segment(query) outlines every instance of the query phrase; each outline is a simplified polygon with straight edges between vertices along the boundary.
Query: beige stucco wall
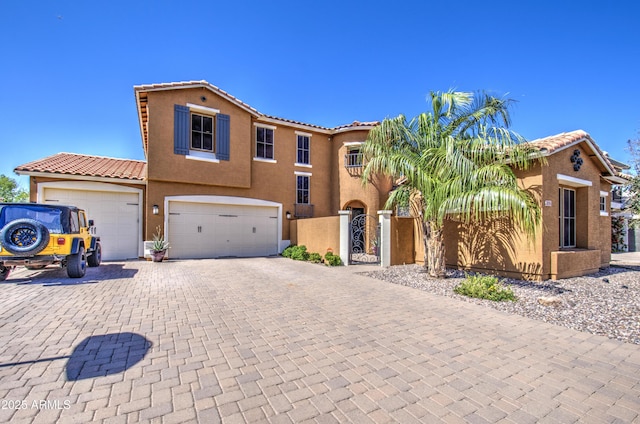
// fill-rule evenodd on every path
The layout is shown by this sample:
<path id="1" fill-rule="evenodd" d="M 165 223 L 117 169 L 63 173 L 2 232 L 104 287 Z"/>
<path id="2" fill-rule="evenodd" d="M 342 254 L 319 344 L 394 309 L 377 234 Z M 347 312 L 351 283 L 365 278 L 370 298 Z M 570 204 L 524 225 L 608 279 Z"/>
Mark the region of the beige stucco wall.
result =
<path id="1" fill-rule="evenodd" d="M 585 142 L 571 147 L 555 153 L 548 158 L 548 165 L 544 170 L 544 192 L 543 199 L 551 202 L 552 206 L 543 206 L 545 217 L 544 240 L 544 251 L 546 256 L 559 249 L 560 240 L 558 219 L 559 215 L 558 192 L 560 187 L 570 188 L 576 190 L 576 249 L 600 250 L 600 267 L 609 266 L 611 245 L 611 228 L 609 216 L 604 217 L 600 215 L 600 191 L 610 193 L 612 185 L 600 176 L 604 170 L 601 163 L 594 157 L 594 153 Z M 587 187 L 572 187 L 558 180 L 558 174 L 589 181 L 593 184 Z M 572 163 L 570 159 L 576 149 L 580 151 L 580 156 L 583 160 L 583 164 L 578 171 L 574 171 Z M 606 196 L 607 210 L 610 211 L 611 196 Z M 545 273 L 550 273 L 551 261 L 545 261 L 550 265 L 545 268 Z"/>
<path id="2" fill-rule="evenodd" d="M 296 229 L 296 244 L 306 246 L 308 252 L 317 252 L 323 257 L 329 249 L 336 255 L 340 254 L 340 216 L 331 216 L 327 217 L 306 219 L 300 219 L 295 222 Z"/>
<path id="3" fill-rule="evenodd" d="M 479 271 L 496 272 L 506 276 L 533 279 L 563 278 L 575 275 L 581 275 L 609 265 L 611 244 L 610 235 L 610 216 L 601 216 L 599 208 L 600 192 L 609 192 L 612 186 L 600 176 L 605 169 L 585 142 L 549 155 L 544 165 L 538 164 L 529 170 L 516 172 L 522 187 L 531 191 L 541 206 L 542 220 L 534 238 L 527 237 L 506 219 L 496 220 L 467 225 L 451 220 L 445 222 L 445 239 L 446 261 L 448 266 Z M 576 189 L 576 250 L 584 250 L 588 253 L 572 255 L 554 253 L 570 251 L 559 249 L 559 213 L 558 194 L 560 186 Z M 558 174 L 589 181 L 593 185 L 586 187 L 569 187 L 558 181 Z M 419 225 L 416 225 L 416 263 L 423 263 L 424 253 Z M 574 171 L 570 158 L 577 148 L 584 162 L 579 171 Z M 587 267 L 579 258 L 588 258 L 595 261 Z M 610 210 L 610 195 L 607 199 L 607 210 Z"/>
<path id="4" fill-rule="evenodd" d="M 289 225 L 285 215 L 287 211 L 293 214 L 296 201 L 296 172 L 310 174 L 310 203 L 314 205 L 314 217 L 333 215 L 338 212 L 331 207 L 331 160 L 332 148 L 329 136 L 321 132 L 278 123 L 264 122 L 264 124 L 277 127 L 274 131 L 274 163 L 255 160 L 255 117 L 245 110 L 204 88 L 148 92 L 149 128 L 147 206 L 145 210 L 145 237 L 149 238 L 157 225 L 161 225 L 165 219 L 162 207 L 159 215 L 151 215 L 151 205 L 163 205 L 165 196 L 192 195 L 210 195 L 233 196 L 266 200 L 282 204 L 283 240 L 289 239 Z M 183 155 L 174 155 L 174 104 L 195 104 L 215 109 L 230 116 L 230 161 L 213 162 L 188 159 Z M 297 131 L 310 134 L 310 167 L 296 166 L 297 154 Z M 207 101 L 200 100 L 203 95 Z"/>
<path id="5" fill-rule="evenodd" d="M 550 267 L 551 269 L 549 278 L 554 279 L 559 279 L 585 275 L 597 272 L 600 267 L 600 252 L 597 250 L 566 250 L 550 252 Z"/>

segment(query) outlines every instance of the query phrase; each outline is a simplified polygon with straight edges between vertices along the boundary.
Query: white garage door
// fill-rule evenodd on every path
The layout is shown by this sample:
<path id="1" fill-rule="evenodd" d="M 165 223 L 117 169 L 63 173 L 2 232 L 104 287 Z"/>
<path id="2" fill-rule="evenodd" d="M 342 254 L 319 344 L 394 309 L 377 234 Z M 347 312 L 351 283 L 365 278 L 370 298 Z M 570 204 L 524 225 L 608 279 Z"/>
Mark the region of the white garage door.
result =
<path id="1" fill-rule="evenodd" d="M 95 220 L 96 233 L 101 239 L 103 260 L 117 260 L 139 258 L 139 234 L 138 221 L 140 204 L 138 193 L 105 191 L 82 190 L 45 187 L 44 192 L 44 203 L 52 203 L 76 206 L 86 211 L 89 219 Z"/>
<path id="2" fill-rule="evenodd" d="M 269 206 L 235 205 L 185 202 L 169 202 L 169 208 L 168 237 L 171 247 L 169 254 L 173 259 L 184 258 L 254 257 L 274 255 L 278 254 L 278 208 Z"/>

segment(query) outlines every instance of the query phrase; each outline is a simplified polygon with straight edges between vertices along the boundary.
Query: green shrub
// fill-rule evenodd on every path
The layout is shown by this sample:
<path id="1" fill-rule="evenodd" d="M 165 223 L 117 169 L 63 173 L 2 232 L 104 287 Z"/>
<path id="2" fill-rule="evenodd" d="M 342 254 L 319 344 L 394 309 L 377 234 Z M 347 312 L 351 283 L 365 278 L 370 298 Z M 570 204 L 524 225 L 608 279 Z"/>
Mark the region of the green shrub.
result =
<path id="1" fill-rule="evenodd" d="M 283 253 L 282 251 L 282 256 L 287 258 L 291 258 L 292 252 L 295 246 L 294 244 L 293 244 L 284 249 Z"/>
<path id="2" fill-rule="evenodd" d="M 303 245 L 298 246 L 296 245 L 290 245 L 282 251 L 282 256 L 288 258 L 295 260 L 304 261 L 309 261 L 315 263 L 322 263 L 322 256 L 318 253 L 311 253 L 307 252 L 307 248 Z M 329 251 L 325 257 L 325 261 L 328 262 L 327 258 L 328 254 L 332 256 L 331 263 L 332 266 L 341 265 L 342 263 L 339 257 L 332 254 Z"/>
<path id="3" fill-rule="evenodd" d="M 307 260 L 313 263 L 320 263 L 322 260 L 321 254 L 313 252 L 315 253 L 310 253 Z"/>
<path id="4" fill-rule="evenodd" d="M 464 281 L 454 288 L 454 292 L 466 296 L 476 298 L 486 299 L 494 301 L 516 301 L 517 299 L 510 287 L 503 287 L 496 276 L 467 275 Z"/>
<path id="5" fill-rule="evenodd" d="M 325 258 L 325 263 L 329 266 L 339 266 L 343 264 L 341 258 L 337 255 L 335 255 L 331 252 L 327 252 L 325 255 L 324 260 Z"/>
<path id="6" fill-rule="evenodd" d="M 303 245 L 299 246 L 294 246 L 291 252 L 291 259 L 296 260 L 303 261 L 307 261 L 309 257 L 306 246 Z"/>

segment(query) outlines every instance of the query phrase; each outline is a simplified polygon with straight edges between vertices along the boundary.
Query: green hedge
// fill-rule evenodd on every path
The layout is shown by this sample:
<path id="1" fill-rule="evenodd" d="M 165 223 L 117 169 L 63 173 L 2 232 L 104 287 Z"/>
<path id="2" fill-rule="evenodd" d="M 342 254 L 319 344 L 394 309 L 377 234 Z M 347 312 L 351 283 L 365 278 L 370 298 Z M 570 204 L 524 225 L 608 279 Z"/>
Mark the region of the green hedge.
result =
<path id="1" fill-rule="evenodd" d="M 295 245 L 290 245 L 282 251 L 282 256 L 288 258 L 295 260 L 306 261 L 314 263 L 319 263 L 323 262 L 323 258 L 319 253 L 311 252 L 307 252 L 306 246 L 302 245 L 299 246 Z M 331 252 L 327 252 L 324 258 L 324 263 L 329 266 L 338 266 L 343 264 L 340 257 L 335 255 Z"/>

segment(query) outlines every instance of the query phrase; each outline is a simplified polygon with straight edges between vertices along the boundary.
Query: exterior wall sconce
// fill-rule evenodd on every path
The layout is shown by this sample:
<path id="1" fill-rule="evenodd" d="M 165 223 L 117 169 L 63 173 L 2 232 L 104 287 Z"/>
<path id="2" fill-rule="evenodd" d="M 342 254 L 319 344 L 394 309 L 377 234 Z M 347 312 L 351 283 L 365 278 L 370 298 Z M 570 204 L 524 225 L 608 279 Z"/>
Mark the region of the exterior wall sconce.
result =
<path id="1" fill-rule="evenodd" d="M 159 213 L 159 206 L 157 205 L 153 205 L 152 210 L 153 215 L 158 215 Z"/>
<path id="2" fill-rule="evenodd" d="M 292 216 L 290 212 L 291 211 L 286 211 L 286 219 L 290 220 Z"/>

